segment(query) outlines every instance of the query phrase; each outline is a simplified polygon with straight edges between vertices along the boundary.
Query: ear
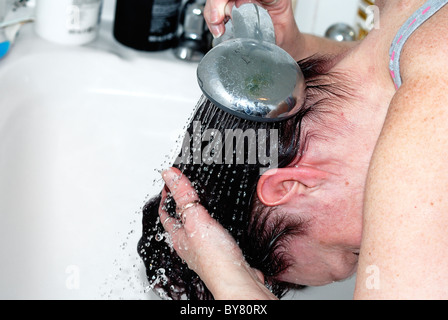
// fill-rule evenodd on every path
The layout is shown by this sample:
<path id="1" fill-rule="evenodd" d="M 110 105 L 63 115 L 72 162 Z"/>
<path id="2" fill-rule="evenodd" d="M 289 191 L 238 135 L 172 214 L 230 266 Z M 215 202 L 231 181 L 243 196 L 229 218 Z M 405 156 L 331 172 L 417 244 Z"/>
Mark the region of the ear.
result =
<path id="1" fill-rule="evenodd" d="M 292 167 L 270 170 L 260 177 L 257 187 L 257 193 L 258 197 L 263 204 L 267 206 L 278 206 L 289 202 L 292 198 L 305 194 L 310 188 L 314 188 L 321 184 L 325 179 L 327 177 L 328 173 L 311 166 L 295 166 L 297 167 Z"/>

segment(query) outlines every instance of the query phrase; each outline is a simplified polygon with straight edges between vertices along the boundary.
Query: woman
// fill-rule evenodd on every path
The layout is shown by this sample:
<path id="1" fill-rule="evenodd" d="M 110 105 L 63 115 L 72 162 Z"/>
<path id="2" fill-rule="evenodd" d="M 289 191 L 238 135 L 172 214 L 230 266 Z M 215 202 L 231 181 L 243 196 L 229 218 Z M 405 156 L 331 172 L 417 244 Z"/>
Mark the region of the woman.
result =
<path id="1" fill-rule="evenodd" d="M 446 230 L 448 226 L 446 192 L 448 185 L 448 165 L 444 159 L 448 140 L 447 84 L 448 72 L 448 8 L 445 1 L 424 1 L 416 0 L 376 1 L 380 10 L 381 28 L 373 31 L 362 42 L 351 45 L 342 45 L 300 33 L 295 24 L 290 1 L 286 0 L 259 1 L 269 12 L 276 28 L 277 43 L 298 60 L 317 54 L 327 56 L 318 75 L 312 80 L 322 86 L 334 86 L 338 93 L 333 90 L 316 92 L 308 101 L 309 105 L 323 105 L 318 117 L 303 117 L 299 152 L 288 165 L 262 175 L 257 181 L 255 205 L 268 222 L 280 216 L 294 222 L 300 221 L 304 231 L 292 235 L 276 249 L 287 255 L 287 266 L 275 277 L 278 281 L 303 285 L 320 285 L 345 278 L 357 271 L 355 298 L 448 298 L 448 250 Z M 161 196 L 165 198 L 168 190 L 172 193 L 180 220 L 168 215 L 162 204 L 160 208 L 160 217 L 178 254 L 199 276 L 216 299 L 275 299 L 274 295 L 264 286 L 264 274 L 251 266 L 234 240 L 199 202 L 199 196 L 185 176 L 175 169 L 169 169 L 162 174 L 167 187 Z M 206 21 L 216 37 L 223 33 L 224 24 L 235 1 L 208 0 L 206 7 Z M 375 277 L 372 285 L 372 269 Z"/>

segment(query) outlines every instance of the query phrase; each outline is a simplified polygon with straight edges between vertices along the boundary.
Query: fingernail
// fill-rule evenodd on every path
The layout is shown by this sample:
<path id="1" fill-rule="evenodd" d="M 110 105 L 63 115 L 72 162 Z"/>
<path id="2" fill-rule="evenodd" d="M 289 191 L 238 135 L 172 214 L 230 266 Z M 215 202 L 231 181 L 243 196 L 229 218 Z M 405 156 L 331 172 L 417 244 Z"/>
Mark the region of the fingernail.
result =
<path id="1" fill-rule="evenodd" d="M 177 171 L 172 168 L 171 168 L 164 170 L 162 173 L 162 179 L 163 179 L 170 190 L 172 192 L 174 188 L 176 188 L 177 185 L 182 177 L 182 173 L 178 173 Z"/>
<path id="2" fill-rule="evenodd" d="M 162 178 L 165 182 L 165 183 L 169 182 L 170 178 L 171 176 L 172 178 L 173 172 L 171 169 L 172 168 L 169 168 L 163 171 L 162 172 Z M 166 188 L 166 185 L 165 186 Z"/>
<path id="3" fill-rule="evenodd" d="M 222 31 L 220 26 L 218 25 L 212 25 L 210 28 L 210 30 L 212 34 L 214 37 L 215 38 L 220 38 L 218 37 L 222 36 Z"/>

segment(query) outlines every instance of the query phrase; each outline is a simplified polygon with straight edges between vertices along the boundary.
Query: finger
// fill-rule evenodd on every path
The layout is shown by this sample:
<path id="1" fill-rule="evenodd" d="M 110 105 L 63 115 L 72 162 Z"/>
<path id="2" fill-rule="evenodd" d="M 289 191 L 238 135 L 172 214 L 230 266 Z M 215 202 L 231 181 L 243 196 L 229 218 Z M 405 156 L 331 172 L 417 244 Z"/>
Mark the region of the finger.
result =
<path id="1" fill-rule="evenodd" d="M 215 38 L 220 37 L 225 31 L 225 24 L 226 18 L 231 17 L 231 10 L 235 2 L 235 1 L 222 0 L 218 0 L 212 1 L 208 0 L 206 3 L 204 10 L 204 17 L 210 31 Z"/>
<path id="2" fill-rule="evenodd" d="M 190 204 L 199 201 L 199 197 L 196 191 L 192 186 L 190 182 L 186 176 L 181 173 L 178 169 L 174 168 L 170 168 L 162 173 L 162 177 L 171 193 L 171 194 L 179 208 L 185 207 Z"/>
<path id="3" fill-rule="evenodd" d="M 165 189 L 162 191 L 162 195 L 159 207 L 159 213 L 160 221 L 162 225 L 167 232 L 171 234 L 175 231 L 176 225 L 178 222 L 172 217 L 169 214 L 165 208 L 167 196 L 167 192 Z"/>
<path id="4" fill-rule="evenodd" d="M 186 176 L 182 174 L 177 168 L 172 168 L 163 172 L 162 176 L 176 203 L 177 211 L 184 228 L 187 233 L 194 232 L 197 226 L 215 222 L 208 212 L 200 203 L 199 197 L 197 193 Z"/>
<path id="5" fill-rule="evenodd" d="M 259 1 L 262 5 L 269 6 L 276 4 L 279 1 L 277 0 L 259 0 Z"/>

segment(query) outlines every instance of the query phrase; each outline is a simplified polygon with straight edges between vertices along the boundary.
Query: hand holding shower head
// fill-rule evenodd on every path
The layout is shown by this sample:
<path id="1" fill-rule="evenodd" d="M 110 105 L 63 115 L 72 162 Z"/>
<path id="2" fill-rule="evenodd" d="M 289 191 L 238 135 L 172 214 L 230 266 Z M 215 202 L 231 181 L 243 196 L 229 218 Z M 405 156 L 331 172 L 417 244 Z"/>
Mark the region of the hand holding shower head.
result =
<path id="1" fill-rule="evenodd" d="M 198 67 L 197 74 L 200 87 L 206 97 L 218 107 L 240 118 L 261 122 L 275 122 L 285 120 L 295 115 L 305 98 L 305 82 L 303 74 L 295 60 L 285 51 L 275 44 L 275 35 L 272 21 L 267 11 L 255 4 L 249 3 L 232 9 L 233 38 L 222 42 L 210 51 L 202 60 Z"/>

